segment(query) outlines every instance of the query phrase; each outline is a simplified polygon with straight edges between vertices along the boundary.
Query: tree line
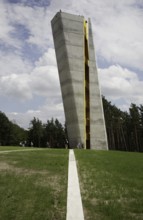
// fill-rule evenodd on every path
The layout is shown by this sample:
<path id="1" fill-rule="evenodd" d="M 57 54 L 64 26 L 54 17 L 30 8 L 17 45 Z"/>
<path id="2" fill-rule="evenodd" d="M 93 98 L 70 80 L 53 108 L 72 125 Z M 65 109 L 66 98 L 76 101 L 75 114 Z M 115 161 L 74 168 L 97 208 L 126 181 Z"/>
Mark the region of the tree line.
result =
<path id="1" fill-rule="evenodd" d="M 4 113 L 0 111 L 0 145 L 5 146 L 19 145 L 19 144 L 21 140 L 26 140 L 27 136 L 27 131 L 22 128 L 15 123 L 10 121 L 8 118 Z"/>
<path id="2" fill-rule="evenodd" d="M 36 147 L 40 147 L 59 148 L 65 148 L 67 144 L 68 140 L 67 139 L 67 135 L 65 126 L 63 126 L 56 118 L 55 121 L 52 117 L 52 119 L 47 121 L 48 122 L 43 124 L 39 119 L 35 118 L 30 122 L 30 126 L 27 139 L 27 143 L 28 142 L 30 146 L 31 144 Z"/>
<path id="3" fill-rule="evenodd" d="M 0 145 L 5 146 L 18 146 L 16 145 L 24 146 L 41 147 L 62 148 L 66 146 L 67 144 L 67 134 L 65 126 L 62 125 L 58 120 L 59 119 L 52 119 L 47 121 L 47 123 L 42 123 L 42 121 L 37 118 L 34 117 L 33 120 L 30 121 L 30 125 L 28 130 L 26 130 L 22 128 L 15 123 L 10 121 L 6 115 L 2 112 L 0 110 Z"/>
<path id="4" fill-rule="evenodd" d="M 129 111 L 122 111 L 114 105 L 103 96 L 103 105 L 105 121 L 107 134 L 108 144 L 109 149 L 111 150 L 132 151 L 143 152 L 143 105 L 138 106 L 132 103 L 130 106 Z M 3 112 L 0 112 L 0 145 L 18 145 L 21 143 L 22 146 L 45 147 L 58 148 L 63 148 L 67 147 L 68 141 L 67 135 L 66 126 L 61 124 L 57 119 L 49 119 L 46 123 L 42 123 L 42 121 L 35 117 L 31 120 L 30 125 L 28 130 L 25 130 L 13 122 L 11 122 Z"/>
<path id="5" fill-rule="evenodd" d="M 106 100 L 104 96 L 103 98 L 103 105 L 105 121 L 107 134 L 108 141 L 108 145 L 109 149 L 114 150 L 132 151 L 143 152 L 143 105 L 138 106 L 135 104 L 131 104 L 128 112 L 126 111 L 122 111 L 114 105 L 112 105 L 110 101 Z"/>

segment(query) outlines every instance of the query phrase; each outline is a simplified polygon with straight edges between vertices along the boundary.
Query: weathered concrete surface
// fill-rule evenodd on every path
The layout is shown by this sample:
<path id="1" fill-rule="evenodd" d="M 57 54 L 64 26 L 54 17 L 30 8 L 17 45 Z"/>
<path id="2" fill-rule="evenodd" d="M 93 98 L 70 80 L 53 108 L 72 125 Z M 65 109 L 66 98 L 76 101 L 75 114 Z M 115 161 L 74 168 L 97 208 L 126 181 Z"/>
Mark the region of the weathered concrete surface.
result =
<path id="1" fill-rule="evenodd" d="M 84 89 L 83 85 L 84 77 L 83 73 L 84 71 L 84 55 L 83 38 L 84 34 L 83 23 L 83 17 L 71 15 L 66 13 L 62 13 L 58 12 L 52 21 L 52 26 L 55 48 L 60 80 L 63 100 L 64 107 L 67 127 L 68 134 L 70 147 L 75 148 L 79 143 L 84 143 L 84 128 L 83 124 L 84 116 Z"/>
<path id="2" fill-rule="evenodd" d="M 105 123 L 103 110 L 101 94 L 99 85 L 98 74 L 95 59 L 95 53 L 93 39 L 91 24 L 90 19 L 88 20 L 89 34 L 89 67 L 90 87 L 90 144 L 91 149 L 107 150 L 108 148 L 107 138 L 106 133 Z"/>
<path id="3" fill-rule="evenodd" d="M 85 138 L 85 61 L 84 28 L 84 16 L 77 16 L 62 12 L 58 12 L 55 16 L 51 22 L 55 47 L 57 61 L 62 94 L 66 121 L 69 140 L 70 147 L 73 148 L 77 147 L 78 143 L 82 143 L 86 149 Z M 97 70 L 95 61 L 94 48 L 92 36 L 91 25 L 89 21 L 89 55 L 90 61 L 89 63 L 90 81 L 90 133 L 91 141 L 90 139 L 92 149 L 107 149 L 107 142 L 104 119 L 101 98 L 99 86 L 98 81 Z"/>

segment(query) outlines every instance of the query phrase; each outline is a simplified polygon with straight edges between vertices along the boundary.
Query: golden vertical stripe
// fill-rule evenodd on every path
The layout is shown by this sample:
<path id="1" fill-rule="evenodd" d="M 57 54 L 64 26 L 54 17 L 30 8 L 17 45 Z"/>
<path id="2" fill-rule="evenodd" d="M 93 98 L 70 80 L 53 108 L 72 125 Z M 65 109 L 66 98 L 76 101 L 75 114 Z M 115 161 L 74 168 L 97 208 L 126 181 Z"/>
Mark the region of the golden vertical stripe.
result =
<path id="1" fill-rule="evenodd" d="M 88 149 L 90 148 L 90 99 L 89 82 L 89 56 L 88 39 L 88 28 L 87 21 L 84 20 L 84 64 L 85 68 L 84 75 L 84 136 L 85 148 Z"/>

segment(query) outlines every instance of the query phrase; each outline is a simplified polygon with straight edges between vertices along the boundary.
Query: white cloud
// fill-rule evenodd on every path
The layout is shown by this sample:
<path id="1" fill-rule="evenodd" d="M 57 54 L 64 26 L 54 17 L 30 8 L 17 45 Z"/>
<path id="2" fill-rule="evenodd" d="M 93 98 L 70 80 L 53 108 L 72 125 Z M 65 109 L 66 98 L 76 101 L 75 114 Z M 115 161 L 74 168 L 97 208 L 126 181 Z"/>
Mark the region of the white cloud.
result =
<path id="1" fill-rule="evenodd" d="M 20 24 L 25 26 L 28 31 L 29 29 L 29 36 L 27 40 L 26 38 L 26 42 L 30 44 L 34 44 L 40 48 L 38 49 L 45 50 L 45 47 L 47 47 L 52 44 L 52 35 L 50 21 L 54 15 L 51 11 L 41 7 L 36 7 L 32 8 L 22 4 L 14 4 L 6 2 L 1 0 L 0 5 L 0 12 L 1 16 L 0 23 L 0 40 L 4 43 L 8 45 L 10 45 L 18 49 L 19 49 L 23 46 L 23 41 L 12 36 L 11 33 L 14 33 L 15 29 L 14 25 L 16 24 Z"/>
<path id="2" fill-rule="evenodd" d="M 13 27 L 9 24 L 9 20 L 7 16 L 7 12 L 4 4 L 1 2 L 0 5 L 0 15 L 1 13 L 0 25 L 1 29 L 0 34 L 0 39 L 2 40 L 6 40 L 4 39 L 10 40 L 9 35 L 9 34 L 13 29 Z"/>
<path id="3" fill-rule="evenodd" d="M 23 113 L 17 112 L 8 114 L 10 118 L 15 118 L 24 128 L 34 116 L 44 120 L 55 115 L 63 121 L 63 111 L 59 81 L 56 62 L 50 21 L 54 16 L 56 12 L 60 10 L 79 15 L 83 15 L 87 18 L 91 18 L 96 51 L 96 56 L 109 64 L 109 68 L 103 69 L 101 64 L 100 74 L 100 78 L 103 94 L 108 98 L 114 101 L 121 99 L 125 102 L 119 105 L 125 108 L 132 102 L 139 104 L 143 102 L 142 93 L 143 81 L 139 81 L 138 74 L 130 70 L 133 68 L 142 71 L 143 69 L 143 64 L 142 60 L 143 54 L 143 14 L 139 4 L 142 4 L 142 0 L 122 0 L 118 1 L 106 0 L 78 0 L 52 0 L 50 6 L 45 8 L 39 7 L 29 7 L 23 4 L 11 4 L 1 0 L 0 3 L 0 12 L 1 16 L 0 25 L 0 45 L 15 48 L 12 52 L 6 51 L 0 53 L 0 95 L 12 97 L 25 101 L 30 100 L 36 95 L 45 97 L 45 105 L 40 107 L 35 110 L 31 108 L 27 107 L 27 112 Z M 21 58 L 27 55 L 22 52 L 23 44 L 33 45 L 43 53 L 33 65 L 30 59 L 28 60 Z M 15 32 L 15 24 L 22 24 L 29 32 L 25 40 L 16 38 L 16 36 L 11 34 Z"/>
<path id="4" fill-rule="evenodd" d="M 0 94 L 2 95 L 6 95 L 17 98 L 18 99 L 24 101 L 31 99 L 34 95 L 43 96 L 53 98 L 58 98 L 61 96 L 59 78 L 57 69 L 56 64 L 55 53 L 53 49 L 49 49 L 36 63 L 36 66 L 32 69 L 34 70 L 29 71 L 29 67 L 28 69 L 26 63 L 22 62 L 22 61 L 19 57 L 13 56 L 9 56 L 5 58 L 4 58 L 2 75 L 0 78 Z M 6 69 L 4 67 L 9 61 L 12 61 L 9 66 L 8 64 Z M 22 72 L 25 71 L 26 73 Z"/>
<path id="5" fill-rule="evenodd" d="M 28 74 L 23 74 L 19 75 L 15 74 L 10 74 L 12 75 L 2 76 L 0 79 L 0 94 L 7 96 L 13 97 L 18 99 L 22 101 L 26 99 L 27 100 L 31 99 L 32 97 L 32 93 L 29 86 L 30 78 L 29 79 Z"/>
<path id="6" fill-rule="evenodd" d="M 11 25 L 11 21 L 12 21 L 9 16 L 8 11 L 7 5 L 5 1 L 1 0 L 0 5 L 0 17 L 1 15 L 0 22 L 0 40 L 2 43 L 3 44 L 10 45 L 8 46 L 13 46 L 18 49 L 21 47 L 21 41 L 17 39 L 15 39 L 11 37 L 11 33 L 14 31 L 14 27 Z"/>
<path id="7" fill-rule="evenodd" d="M 124 109 L 126 104 L 126 110 L 129 106 L 131 102 L 138 104 L 139 104 L 143 103 L 143 98 L 142 94 L 143 90 L 143 81 L 140 81 L 136 73 L 129 71 L 129 70 L 118 65 L 114 65 L 104 69 L 99 69 L 99 77 L 101 86 L 102 94 L 105 95 L 106 98 L 115 102 L 116 101 L 120 99 L 122 99 L 124 102 Z M 120 104 L 121 109 L 122 108 L 122 104 Z"/>
<path id="8" fill-rule="evenodd" d="M 65 120 L 63 109 L 63 107 L 62 103 L 58 104 L 53 103 L 53 104 L 46 102 L 48 103 L 42 106 L 36 110 L 32 110 L 32 109 L 27 111 L 23 113 L 17 112 L 7 112 L 7 116 L 8 116 L 10 120 L 14 121 L 22 127 L 26 128 L 25 129 L 29 128 L 30 121 L 35 117 L 40 119 L 43 123 L 45 123 L 52 118 L 57 118 L 60 122 L 64 124 Z"/>
<path id="9" fill-rule="evenodd" d="M 36 61 L 36 66 L 46 66 L 47 65 L 51 66 L 55 66 L 58 64 L 56 63 L 55 50 L 53 48 L 49 48 L 47 52 L 44 53 L 42 57 L 41 56 L 37 62 Z"/>
<path id="10" fill-rule="evenodd" d="M 34 93 L 38 95 L 43 95 L 48 97 L 49 96 L 51 97 L 59 95 L 60 91 L 60 88 L 58 74 L 56 67 L 44 66 L 40 66 L 42 67 L 35 68 L 31 74 L 31 85 L 33 92 Z"/>
<path id="11" fill-rule="evenodd" d="M 125 65 L 139 69 L 143 69 L 142 56 L 143 58 L 143 37 L 142 39 L 143 33 L 143 16 L 140 12 L 140 10 L 135 9 L 129 6 L 128 10 L 124 10 L 123 7 L 121 12 L 116 14 L 112 14 L 112 16 L 108 17 L 107 21 L 103 20 L 102 24 L 100 23 L 96 28 L 96 34 L 97 52 L 98 56 L 102 56 L 106 60 L 109 62 L 115 63 L 119 63 L 121 65 Z"/>
<path id="12" fill-rule="evenodd" d="M 98 56 L 103 58 L 110 63 L 117 63 L 121 65 L 133 67 L 142 70 L 143 68 L 143 64 L 142 60 L 143 54 L 143 16 L 142 9 L 138 6 L 143 2 L 139 0 L 126 0 L 116 1 L 106 0 L 102 1 L 96 0 L 88 0 L 90 1 L 84 0 L 80 1 L 74 0 L 64 1 L 66 0 L 60 1 L 56 0 L 51 2 L 51 6 L 50 6 L 53 11 L 61 9 L 72 13 L 81 14 L 88 18 L 89 16 L 92 21 L 93 32 L 95 37 L 94 38 L 97 54 Z"/>
<path id="13" fill-rule="evenodd" d="M 47 52 L 46 51 L 42 57 L 40 57 L 39 61 L 36 62 L 36 66 L 31 73 L 30 78 L 31 76 L 31 88 L 34 94 L 44 96 L 48 98 L 55 99 L 62 97 L 61 96 L 60 85 L 57 67 L 56 65 L 56 61 L 54 49 L 49 49 Z"/>
<path id="14" fill-rule="evenodd" d="M 16 5 L 11 5 L 8 7 L 9 15 L 9 20 L 10 18 L 13 24 L 15 24 L 16 23 L 24 25 L 29 31 L 29 36 L 27 40 L 25 41 L 28 43 L 37 45 L 41 50 L 44 49 L 50 45 L 51 45 L 52 37 L 50 22 L 51 17 L 51 12 L 43 8 L 34 7 L 34 8 L 18 4 L 14 4 Z"/>
<path id="15" fill-rule="evenodd" d="M 31 63 L 27 60 L 22 58 L 22 57 L 17 54 L 15 54 L 11 52 L 10 53 L 8 52 L 0 52 L 0 76 L 5 76 L 13 74 L 17 74 L 30 73 L 33 67 Z"/>
<path id="16" fill-rule="evenodd" d="M 1 22 L 3 23 L 1 32 L 3 36 L 2 37 L 3 40 L 8 43 L 10 42 L 16 45 L 14 38 L 9 35 L 13 28 L 12 24 L 18 23 L 24 25 L 29 31 L 29 36 L 27 40 L 26 38 L 27 43 L 31 43 L 37 45 L 40 49 L 45 51 L 45 48 L 49 47 L 53 47 L 53 42 L 52 37 L 51 26 L 50 22 L 53 17 L 55 13 L 61 9 L 71 13 L 82 14 L 86 17 L 91 17 L 95 39 L 97 55 L 102 57 L 108 61 L 114 63 L 118 63 L 121 65 L 128 65 L 137 68 L 142 69 L 143 67 L 142 61 L 143 53 L 143 13 L 138 4 L 142 4 L 140 0 L 128 0 L 116 1 L 106 0 L 102 1 L 94 0 L 83 0 L 81 1 L 73 0 L 65 1 L 67 0 L 58 1 L 60 0 L 55 0 L 51 2 L 50 7 L 44 8 L 34 7 L 34 8 L 22 5 L 23 4 L 5 4 L 1 2 L 1 7 L 2 15 Z"/>

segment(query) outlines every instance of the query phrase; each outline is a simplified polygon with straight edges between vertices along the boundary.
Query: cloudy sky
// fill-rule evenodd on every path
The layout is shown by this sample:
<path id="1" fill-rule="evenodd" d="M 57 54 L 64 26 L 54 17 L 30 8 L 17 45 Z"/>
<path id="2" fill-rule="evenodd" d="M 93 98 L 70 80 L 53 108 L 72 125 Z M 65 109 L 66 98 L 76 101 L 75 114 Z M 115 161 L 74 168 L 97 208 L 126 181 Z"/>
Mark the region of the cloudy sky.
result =
<path id="1" fill-rule="evenodd" d="M 143 103 L 143 0 L 67 0 L 0 0 L 0 111 L 5 112 L 9 119 L 13 120 L 22 127 L 28 128 L 30 120 L 35 116 L 44 122 L 53 117 L 58 119 L 64 123 L 64 115 L 55 54 L 50 21 L 59 10 L 91 18 L 94 37 L 98 70 L 102 94 L 109 100 L 123 110 L 127 110 L 132 102 L 138 105 Z"/>

